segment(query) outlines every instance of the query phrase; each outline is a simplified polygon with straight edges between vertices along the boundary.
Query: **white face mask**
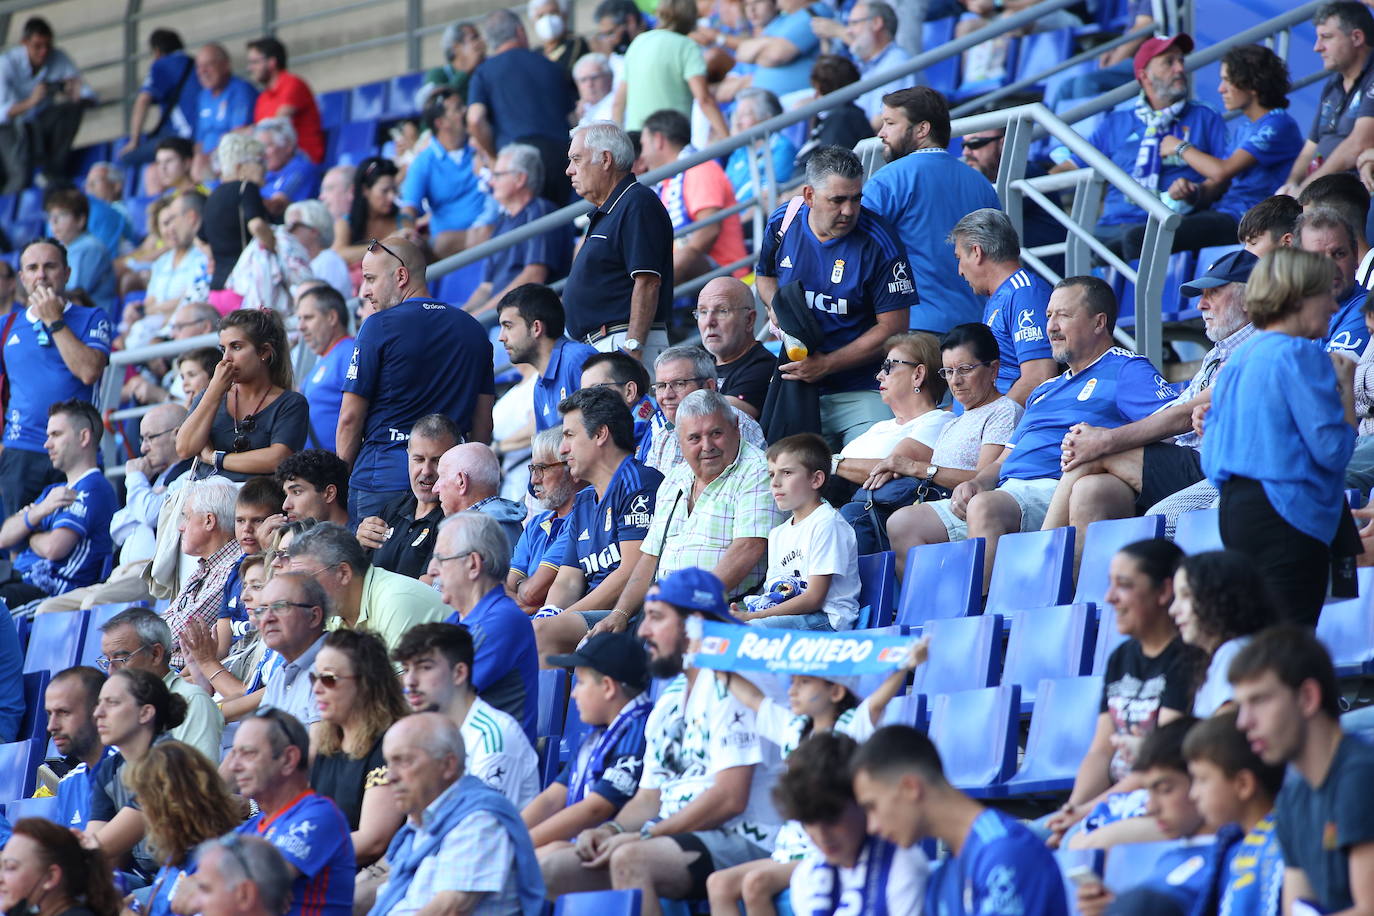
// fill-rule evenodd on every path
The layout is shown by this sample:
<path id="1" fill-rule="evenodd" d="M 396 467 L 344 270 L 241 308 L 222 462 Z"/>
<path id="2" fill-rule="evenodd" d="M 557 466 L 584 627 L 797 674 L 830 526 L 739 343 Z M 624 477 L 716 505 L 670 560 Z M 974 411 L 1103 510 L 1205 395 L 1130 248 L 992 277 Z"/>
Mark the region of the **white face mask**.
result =
<path id="1" fill-rule="evenodd" d="M 565 24 L 562 17 L 554 12 L 540 17 L 535 21 L 534 26 L 535 33 L 541 41 L 551 41 L 564 35 L 565 31 Z"/>

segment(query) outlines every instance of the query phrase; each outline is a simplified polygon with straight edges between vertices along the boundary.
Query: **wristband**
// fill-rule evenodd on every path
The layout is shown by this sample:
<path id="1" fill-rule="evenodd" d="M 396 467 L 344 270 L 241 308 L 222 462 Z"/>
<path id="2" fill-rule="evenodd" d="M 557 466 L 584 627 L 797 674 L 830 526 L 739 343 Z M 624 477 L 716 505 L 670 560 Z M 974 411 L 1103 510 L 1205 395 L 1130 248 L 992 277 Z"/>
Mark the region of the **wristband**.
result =
<path id="1" fill-rule="evenodd" d="M 214 678 L 222 674 L 227 673 L 227 669 L 222 667 L 219 671 L 215 672 L 215 674 L 209 676 L 208 682 L 213 683 Z"/>
<path id="2" fill-rule="evenodd" d="M 617 821 L 611 819 L 606 825 L 612 829 L 617 835 L 626 832 L 623 826 L 619 825 Z"/>
<path id="3" fill-rule="evenodd" d="M 1175 155 L 1181 158 L 1186 151 L 1194 146 L 1191 142 L 1185 140 L 1179 143 L 1175 151 Z"/>
<path id="4" fill-rule="evenodd" d="M 28 512 L 30 507 L 26 507 L 22 512 L 22 520 L 24 524 L 29 531 L 35 530 L 35 526 L 29 520 Z"/>

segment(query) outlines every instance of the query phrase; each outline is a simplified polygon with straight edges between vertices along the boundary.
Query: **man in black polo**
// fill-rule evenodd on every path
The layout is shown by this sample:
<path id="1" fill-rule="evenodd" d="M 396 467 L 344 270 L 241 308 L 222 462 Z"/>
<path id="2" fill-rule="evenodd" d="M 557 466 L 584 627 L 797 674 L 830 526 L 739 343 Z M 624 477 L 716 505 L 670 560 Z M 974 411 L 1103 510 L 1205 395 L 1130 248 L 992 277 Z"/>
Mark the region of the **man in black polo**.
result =
<path id="1" fill-rule="evenodd" d="M 621 348 L 649 365 L 668 344 L 666 325 L 672 297 L 672 223 L 655 191 L 637 181 L 631 170 L 635 156 L 629 136 L 612 122 L 597 122 L 575 129 L 569 150 L 568 174 L 576 192 L 595 206 L 584 241 L 573 263 L 563 295 L 568 336 L 585 341 L 604 353 Z"/>

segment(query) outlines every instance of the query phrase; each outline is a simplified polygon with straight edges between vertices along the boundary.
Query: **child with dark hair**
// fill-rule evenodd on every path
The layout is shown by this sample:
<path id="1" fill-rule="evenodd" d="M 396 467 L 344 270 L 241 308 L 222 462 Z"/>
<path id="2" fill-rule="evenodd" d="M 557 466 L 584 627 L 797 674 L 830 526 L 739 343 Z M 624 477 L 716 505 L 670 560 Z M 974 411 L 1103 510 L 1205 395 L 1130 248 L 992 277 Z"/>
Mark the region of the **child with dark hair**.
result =
<path id="1" fill-rule="evenodd" d="M 848 767 L 859 745 L 846 734 L 820 731 L 803 741 L 789 758 L 787 768 L 773 791 L 774 802 L 783 816 L 801 825 L 813 846 L 793 871 L 790 882 L 790 900 L 793 913 L 904 916 L 921 914 L 929 863 L 919 844 L 904 848 L 867 832 L 867 816 L 855 799 Z"/>
<path id="2" fill-rule="evenodd" d="M 1226 711 L 1196 724 L 1185 737 L 1183 749 L 1192 781 L 1191 795 L 1206 823 L 1218 825 L 1216 850 L 1205 893 L 1191 911 L 1192 916 L 1243 914 L 1250 916 L 1276 916 L 1280 914 L 1285 865 L 1275 829 L 1274 802 L 1283 784 L 1286 767 L 1265 763 L 1250 747 L 1244 735 L 1237 729 L 1235 711 Z"/>

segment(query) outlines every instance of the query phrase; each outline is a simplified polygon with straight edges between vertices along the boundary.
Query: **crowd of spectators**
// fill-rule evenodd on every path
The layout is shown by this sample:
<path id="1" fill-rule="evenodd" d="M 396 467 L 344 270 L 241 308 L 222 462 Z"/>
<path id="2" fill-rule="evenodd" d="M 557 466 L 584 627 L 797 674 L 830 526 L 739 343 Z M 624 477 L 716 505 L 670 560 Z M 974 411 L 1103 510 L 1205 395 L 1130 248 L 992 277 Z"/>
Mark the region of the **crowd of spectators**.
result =
<path id="1" fill-rule="evenodd" d="M 35 775 L 52 817 L 16 819 L 0 860 L 0 909 L 44 913 L 524 913 L 580 890 L 640 890 L 639 912 L 656 916 L 667 899 L 764 914 L 787 892 L 794 912 L 993 914 L 1082 914 L 1362 912 L 1374 906 L 1369 747 L 1317 632 L 1326 599 L 1354 594 L 1374 513 L 1349 510 L 1344 488 L 1374 485 L 1368 246 L 1367 83 L 1374 16 L 1360 3 L 1332 2 L 1314 17 L 1329 84 L 1306 142 L 1287 109 L 1287 66 L 1259 45 L 1223 57 L 1221 94 L 1239 129 L 1189 95 L 1186 34 L 1148 38 L 1093 77 L 1139 82 L 1138 100 L 1105 115 L 1086 140 L 1183 216 L 1174 247 L 1231 246 L 1184 283 L 1210 347 L 1182 386 L 1118 341 L 1119 296 L 1096 274 L 1045 281 L 1021 251 L 1054 240 L 1053 219 L 1027 206 L 1020 232 L 995 192 L 1004 133 L 979 131 L 955 155 L 948 101 L 908 73 L 816 118 L 802 147 L 783 132 L 650 185 L 637 178 L 798 103 L 909 60 L 907 5 L 865 0 L 824 12 L 795 0 L 599 4 L 590 41 L 575 34 L 560 0 L 531 0 L 527 20 L 502 9 L 444 31 L 447 65 L 424 74 L 418 143 L 405 155 L 331 163 L 316 98 L 274 37 L 247 43 L 245 80 L 219 44 L 188 52 L 175 32 L 158 28 L 118 162 L 93 165 L 78 191 L 61 170 L 90 91 L 39 17 L 0 61 L 0 158 L 8 191 L 39 169 L 48 228 L 1 267 L 5 426 L 0 462 L 0 600 L 0 741 L 18 741 L 25 713 L 19 622 L 114 605 L 86 635 L 98 663 L 50 671 L 40 704 L 56 754 Z M 1070 790 L 1008 814 L 955 788 L 905 694 L 923 665 L 952 663 L 939 638 L 905 641 L 878 683 L 821 667 L 784 683 L 699 665 L 701 626 L 739 625 L 731 639 L 865 639 L 864 556 L 891 550 L 903 581 L 943 542 L 983 539 L 983 595 L 1010 534 L 1072 527 L 1075 576 L 1093 522 L 1163 514 L 1166 534 L 1196 508 L 1216 508 L 1223 549 L 1189 555 L 1165 537 L 1123 545 L 1102 570 L 1101 624 L 1123 638 L 1104 660 L 1100 705 Z M 426 277 L 428 264 L 544 217 L 576 195 L 594 207 L 580 235 L 554 228 L 488 257 L 466 301 L 448 303 Z M 1170 849 L 1128 889 L 1078 871 L 1068 893 L 1056 854 L 1168 840 Z M 145 408 L 135 425 L 101 415 L 97 388 L 115 350 L 213 336 L 218 342 L 127 368 L 119 405 Z M 1094 233 L 1116 253 L 1139 255 L 1146 213 L 1112 186 Z M 122 167 L 158 194 L 141 239 L 118 200 Z M 797 172 L 802 188 L 752 227 L 734 209 Z M 853 145 L 876 133 L 884 162 L 870 177 Z M 568 753 L 539 725 L 566 701 Z M 1083 166 L 1083 158 L 1055 149 L 1043 172 Z M 970 29 L 1004 10 L 969 2 Z M 700 277 L 700 290 L 675 303 L 674 285 Z"/>

